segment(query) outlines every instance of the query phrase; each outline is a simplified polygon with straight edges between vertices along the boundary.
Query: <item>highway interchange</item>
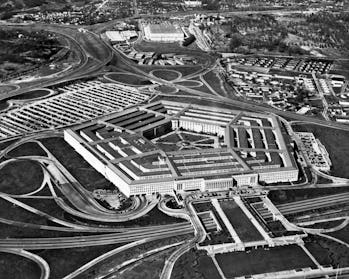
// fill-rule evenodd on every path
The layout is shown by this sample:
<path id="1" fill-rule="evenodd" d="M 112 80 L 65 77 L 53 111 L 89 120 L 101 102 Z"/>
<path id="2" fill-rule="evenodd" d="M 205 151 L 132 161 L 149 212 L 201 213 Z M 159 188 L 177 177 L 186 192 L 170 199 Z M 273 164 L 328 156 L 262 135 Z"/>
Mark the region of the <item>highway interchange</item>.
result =
<path id="1" fill-rule="evenodd" d="M 33 228 L 43 230 L 53 230 L 65 232 L 98 233 L 93 235 L 51 238 L 12 238 L 0 239 L 0 252 L 18 254 L 31 259 L 40 266 L 42 279 L 50 277 L 50 269 L 46 261 L 34 254 L 25 250 L 56 249 L 124 243 L 112 253 L 104 255 L 106 258 L 141 244 L 147 241 L 154 241 L 180 235 L 194 235 L 191 239 L 179 244 L 178 248 L 166 261 L 160 277 L 169 279 L 177 259 L 204 239 L 206 235 L 194 210 L 191 203 L 192 196 L 188 196 L 185 201 L 185 208 L 180 213 L 186 221 L 172 224 L 137 227 L 114 227 L 83 225 L 59 219 L 25 204 L 25 202 L 17 200 L 17 196 L 1 193 L 0 198 L 47 219 L 51 221 L 57 225 L 41 225 L 0 218 L 0 223 L 26 228 Z M 85 77 L 96 76 L 100 74 L 105 66 L 114 58 L 142 76 L 157 83 L 174 87 L 183 92 L 189 93 L 187 97 L 204 101 L 214 102 L 250 110 L 274 113 L 286 118 L 307 123 L 313 123 L 328 127 L 349 131 L 349 126 L 342 124 L 330 122 L 279 110 L 237 98 L 232 99 L 217 92 L 208 93 L 158 78 L 141 70 L 130 62 L 122 53 L 112 48 L 95 33 L 91 31 L 79 32 L 77 27 L 39 24 L 29 25 L 15 25 L 16 28 L 24 28 L 45 29 L 65 37 L 70 43 L 71 48 L 79 54 L 79 65 L 59 75 L 25 84 L 15 91 L 0 96 L 0 100 L 9 98 L 22 94 L 35 88 L 49 86 Z M 101 222 L 122 222 L 138 218 L 146 214 L 159 203 L 159 207 L 164 205 L 157 197 L 150 201 L 143 199 L 139 199 L 137 209 L 118 216 L 102 208 L 93 200 L 88 192 L 75 180 L 58 160 L 44 147 L 47 157 L 41 156 L 27 156 L 16 158 L 10 158 L 6 156 L 9 151 L 27 142 L 31 142 L 41 138 L 60 135 L 60 131 L 51 131 L 43 133 L 39 131 L 31 134 L 0 151 L 0 169 L 10 162 L 18 160 L 31 160 L 39 163 L 45 174 L 45 182 L 51 190 L 52 197 L 60 208 L 66 212 L 81 218 Z M 349 196 L 347 192 L 341 194 L 282 204 L 277 206 L 281 213 L 285 215 L 293 214 L 349 202 Z M 210 66 L 197 73 L 190 75 L 191 79 L 196 76 L 202 80 L 204 74 L 216 68 L 220 61 L 214 61 Z M 56 194 L 54 189 L 59 189 L 75 207 L 71 206 Z M 340 184 L 315 185 L 319 187 L 337 186 L 348 187 L 349 183 L 345 182 Z M 85 271 L 95 265 L 96 261 L 81 269 Z M 66 278 L 75 278 L 81 271 L 77 271 Z M 293 186 L 281 186 L 281 189 L 289 189 Z M 98 29 L 103 29 L 107 26 L 99 25 Z M 298 187 L 306 188 L 310 185 L 306 184 Z M 266 211 L 264 217 L 270 217 Z M 348 218 L 343 218 L 344 222 L 348 222 Z M 174 210 L 173 214 L 179 214 Z M 167 209 L 170 215 L 171 210 Z"/>

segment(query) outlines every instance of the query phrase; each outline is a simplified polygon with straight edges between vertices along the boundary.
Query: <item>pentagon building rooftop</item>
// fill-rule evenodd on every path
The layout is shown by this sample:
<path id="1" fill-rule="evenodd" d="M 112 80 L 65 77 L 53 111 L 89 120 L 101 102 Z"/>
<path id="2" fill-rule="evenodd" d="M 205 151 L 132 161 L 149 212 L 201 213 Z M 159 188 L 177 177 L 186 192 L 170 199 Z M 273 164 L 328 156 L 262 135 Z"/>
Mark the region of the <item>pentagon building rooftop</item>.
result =
<path id="1" fill-rule="evenodd" d="M 298 177 L 298 169 L 292 154 L 288 135 L 276 116 L 270 115 L 221 109 L 191 104 L 191 105 L 176 102 L 161 101 L 127 109 L 65 131 L 65 140 L 97 170 L 113 183 L 121 191 L 127 196 L 144 194 L 161 193 L 170 193 L 174 191 L 198 190 L 223 190 L 242 185 L 255 185 L 261 181 L 269 183 L 296 181 Z"/>

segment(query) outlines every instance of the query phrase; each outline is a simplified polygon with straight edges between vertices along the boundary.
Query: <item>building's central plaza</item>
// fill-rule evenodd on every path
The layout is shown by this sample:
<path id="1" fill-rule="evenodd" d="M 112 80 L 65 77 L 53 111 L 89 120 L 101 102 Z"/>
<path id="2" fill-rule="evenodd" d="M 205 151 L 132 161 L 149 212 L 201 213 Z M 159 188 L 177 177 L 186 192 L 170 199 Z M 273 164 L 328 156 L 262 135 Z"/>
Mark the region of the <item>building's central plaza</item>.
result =
<path id="1" fill-rule="evenodd" d="M 130 108 L 65 131 L 65 140 L 72 146 L 97 170 L 113 183 L 125 196 L 157 193 L 161 194 L 193 190 L 208 191 L 226 190 L 238 186 L 253 186 L 261 182 L 268 183 L 298 181 L 298 169 L 292 154 L 292 148 L 289 136 L 277 117 L 273 115 L 230 110 L 175 102 L 163 101 Z"/>

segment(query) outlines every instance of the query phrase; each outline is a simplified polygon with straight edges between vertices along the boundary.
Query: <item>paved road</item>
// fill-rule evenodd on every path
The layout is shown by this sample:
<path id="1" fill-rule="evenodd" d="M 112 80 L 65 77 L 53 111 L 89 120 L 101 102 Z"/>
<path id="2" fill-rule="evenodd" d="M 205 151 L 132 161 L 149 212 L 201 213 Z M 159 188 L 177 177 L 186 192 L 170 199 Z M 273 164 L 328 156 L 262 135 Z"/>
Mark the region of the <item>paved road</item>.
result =
<path id="1" fill-rule="evenodd" d="M 184 203 L 186 211 L 187 211 L 195 231 L 195 235 L 193 239 L 186 241 L 184 245 L 183 245 L 172 254 L 170 256 L 166 261 L 159 279 L 170 279 L 176 261 L 185 253 L 196 246 L 196 244 L 201 242 L 206 238 L 206 233 L 202 226 L 200 221 L 191 203 L 191 197 L 190 195 L 185 198 Z"/>
<path id="2" fill-rule="evenodd" d="M 50 273 L 50 269 L 48 264 L 44 259 L 37 255 L 29 252 L 22 249 L 17 249 L 0 247 L 0 252 L 5 253 L 9 253 L 18 255 L 29 259 L 30 260 L 34 261 L 40 268 L 41 272 L 40 279 L 49 279 Z M 14 264 L 16 263 L 11 263 Z"/>
<path id="3" fill-rule="evenodd" d="M 163 238 L 171 237 L 181 235 L 193 233 L 192 225 L 185 223 L 183 225 L 177 228 L 161 228 L 148 231 L 125 232 L 82 236 L 67 237 L 47 238 L 14 238 L 0 239 L 0 247 L 8 249 L 25 249 L 30 250 L 53 249 L 58 249 L 93 246 L 114 244 L 130 242 L 152 237 Z"/>
<path id="4" fill-rule="evenodd" d="M 325 196 L 311 199 L 307 199 L 299 201 L 281 204 L 275 205 L 280 212 L 284 215 L 286 215 L 303 212 L 311 210 L 317 209 L 349 203 L 349 192 L 344 192 L 344 193 Z M 266 209 L 262 209 L 258 211 L 264 219 L 265 218 L 271 217 L 271 213 Z"/>
<path id="5" fill-rule="evenodd" d="M 44 87 L 93 75 L 99 73 L 102 68 L 112 59 L 113 55 L 111 48 L 102 40 L 100 39 L 98 35 L 89 31 L 84 33 L 77 31 L 78 27 L 72 26 L 42 24 L 37 23 L 29 25 L 19 24 L 9 24 L 8 27 L 13 27 L 32 30 L 46 30 L 67 38 L 79 56 L 80 62 L 78 67 L 74 67 L 70 70 L 67 71 L 62 74 L 49 79 L 45 78 L 28 83 L 18 84 L 22 88 L 5 94 L 1 94 L 0 100 L 10 98 L 39 87 Z"/>

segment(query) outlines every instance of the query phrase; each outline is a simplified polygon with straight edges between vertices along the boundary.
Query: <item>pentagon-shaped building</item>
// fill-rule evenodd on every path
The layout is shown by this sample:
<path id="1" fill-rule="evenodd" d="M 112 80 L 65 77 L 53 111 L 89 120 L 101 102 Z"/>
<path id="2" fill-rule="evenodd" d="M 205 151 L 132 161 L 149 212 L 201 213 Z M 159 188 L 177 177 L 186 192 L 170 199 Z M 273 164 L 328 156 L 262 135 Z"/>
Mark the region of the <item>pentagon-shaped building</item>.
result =
<path id="1" fill-rule="evenodd" d="M 202 106 L 200 105 L 166 101 L 163 101 L 137 106 L 106 116 L 65 131 L 64 136 L 66 141 L 94 167 L 116 186 L 126 196 L 157 193 L 161 194 L 194 190 L 209 191 L 224 190 L 245 185 L 253 186 L 261 182 L 267 183 L 290 182 L 298 180 L 298 168 L 293 156 L 289 136 L 275 115 L 255 113 Z"/>

